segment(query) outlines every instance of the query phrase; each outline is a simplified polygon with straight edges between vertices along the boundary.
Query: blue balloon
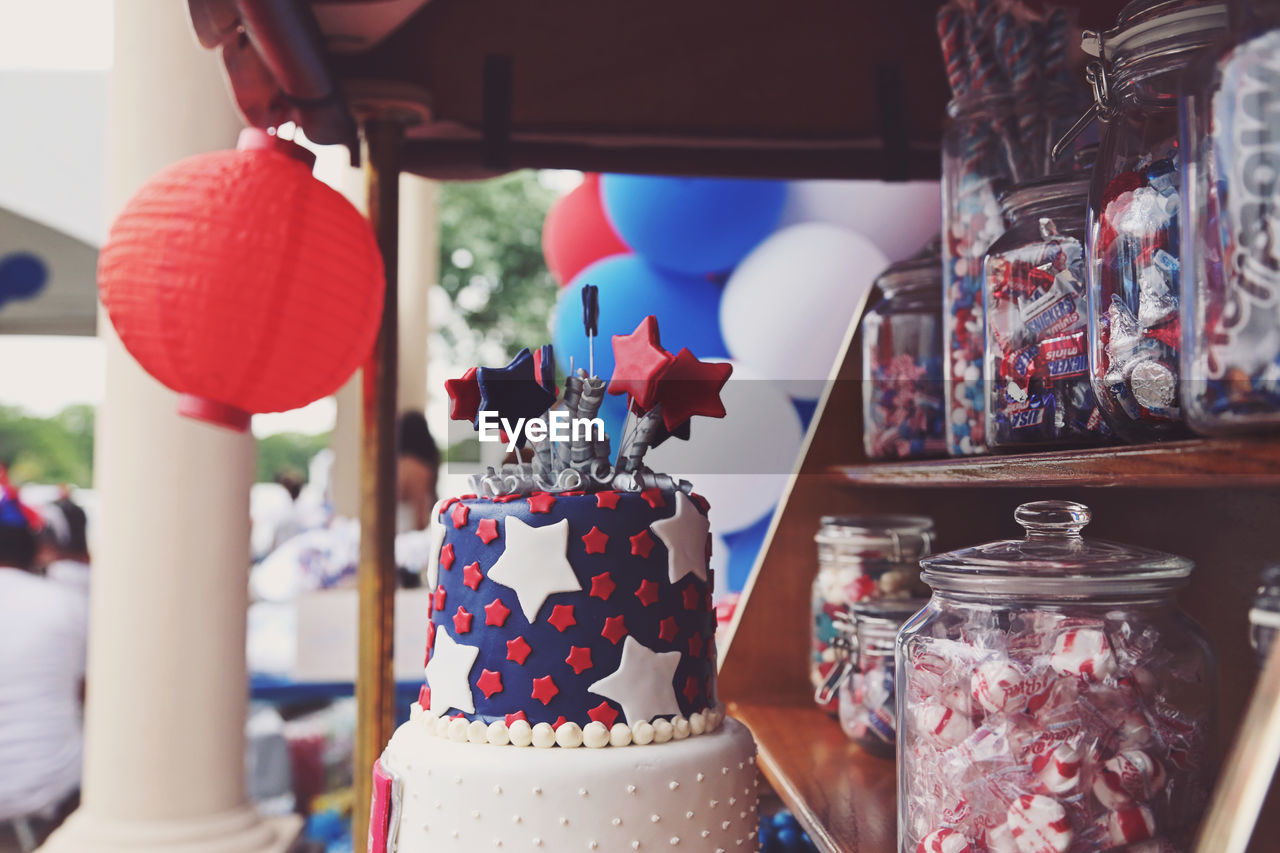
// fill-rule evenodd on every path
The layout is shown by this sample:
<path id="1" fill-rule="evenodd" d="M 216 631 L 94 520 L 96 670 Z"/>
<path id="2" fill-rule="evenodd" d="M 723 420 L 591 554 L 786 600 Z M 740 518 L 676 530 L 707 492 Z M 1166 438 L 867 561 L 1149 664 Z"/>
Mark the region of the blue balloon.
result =
<path id="1" fill-rule="evenodd" d="M 48 272 L 46 265 L 38 256 L 27 252 L 13 252 L 0 258 L 0 305 L 12 300 L 31 298 L 40 292 L 47 282 Z"/>
<path id="2" fill-rule="evenodd" d="M 702 359 L 727 357 L 728 353 L 720 334 L 718 319 L 720 289 L 704 279 L 679 275 L 654 268 L 634 255 L 619 255 L 600 260 L 584 269 L 561 291 L 555 317 L 553 339 L 557 364 L 567 375 L 571 355 L 577 368 L 588 365 L 588 345 L 582 321 L 582 286 L 592 284 L 599 288 L 599 319 L 595 350 L 595 373 L 607 381 L 613 373 L 612 335 L 628 335 L 651 313 L 657 318 L 662 345 L 673 353 L 685 347 Z M 615 442 L 618 434 L 611 429 Z"/>
<path id="3" fill-rule="evenodd" d="M 601 187 L 606 215 L 623 240 L 647 261 L 662 268 L 695 275 L 725 272 L 735 266 L 745 255 L 777 227 L 785 203 L 787 183 L 780 181 L 663 177 L 610 174 L 603 177 Z"/>

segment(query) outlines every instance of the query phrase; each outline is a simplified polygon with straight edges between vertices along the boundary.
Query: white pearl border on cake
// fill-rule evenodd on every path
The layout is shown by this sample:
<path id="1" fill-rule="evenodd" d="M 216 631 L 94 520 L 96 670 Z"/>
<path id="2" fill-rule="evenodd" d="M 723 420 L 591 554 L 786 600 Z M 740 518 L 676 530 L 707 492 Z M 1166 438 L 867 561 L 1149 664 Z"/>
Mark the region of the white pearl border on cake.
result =
<path id="1" fill-rule="evenodd" d="M 544 722 L 532 725 L 523 720 L 517 720 L 509 726 L 500 719 L 487 724 L 482 721 L 437 716 L 414 701 L 411 706 L 410 721 L 423 726 L 432 735 L 459 743 L 482 745 L 546 748 L 557 747 L 568 749 L 582 747 L 593 749 L 668 742 L 712 732 L 719 727 L 725 716 L 723 708 L 718 706 L 691 714 L 688 718 L 677 716 L 669 720 L 641 721 L 631 725 L 619 721 L 607 729 L 603 723 L 593 721 L 584 727 L 572 722 L 566 722 L 555 728 Z"/>

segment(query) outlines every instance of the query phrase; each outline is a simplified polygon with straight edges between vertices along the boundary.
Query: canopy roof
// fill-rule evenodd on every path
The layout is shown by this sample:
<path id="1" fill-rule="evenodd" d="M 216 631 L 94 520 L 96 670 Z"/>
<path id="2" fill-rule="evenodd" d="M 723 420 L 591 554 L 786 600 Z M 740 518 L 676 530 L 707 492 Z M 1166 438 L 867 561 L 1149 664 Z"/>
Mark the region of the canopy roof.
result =
<path id="1" fill-rule="evenodd" d="M 521 167 L 780 177 L 937 178 L 939 136 L 948 94 L 935 34 L 935 0 L 789 0 L 602 2 L 598 0 L 313 0 L 310 6 L 257 0 L 188 0 L 202 43 L 220 47 L 240 108 L 250 122 L 262 127 L 296 120 L 314 141 L 354 145 L 353 104 L 393 105 L 420 113 L 404 153 L 405 169 L 429 177 L 476 177 Z M 1119 0 L 1082 0 L 1081 22 L 1106 26 L 1120 8 Z"/>

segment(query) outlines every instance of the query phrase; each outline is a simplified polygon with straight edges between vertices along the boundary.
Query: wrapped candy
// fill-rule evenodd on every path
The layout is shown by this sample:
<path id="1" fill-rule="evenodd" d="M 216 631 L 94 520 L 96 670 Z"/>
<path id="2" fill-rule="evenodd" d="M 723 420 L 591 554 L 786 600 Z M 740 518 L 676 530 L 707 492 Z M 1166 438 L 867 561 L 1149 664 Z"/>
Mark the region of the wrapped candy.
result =
<path id="1" fill-rule="evenodd" d="M 1083 245 L 1086 181 L 1079 173 L 1020 184 L 1002 198 L 1002 206 L 1012 226 L 988 250 L 985 262 L 987 333 L 985 370 L 989 403 L 986 409 L 988 445 L 1001 449 L 1099 444 L 1110 440 L 1112 431 L 1099 412 L 1089 378 L 1087 336 L 1088 319 Z"/>
<path id="2" fill-rule="evenodd" d="M 1090 518 L 1086 506 L 1049 500 L 1019 507 L 1016 517 L 1028 530 L 1028 539 L 999 542 L 923 559 L 923 578 L 934 590 L 933 603 L 903 629 L 898 646 L 899 853 L 912 853 L 923 843 L 965 845 L 992 853 L 1085 853 L 1150 843 L 1152 851 L 1186 851 L 1208 793 L 1212 658 L 1201 635 L 1177 609 L 1171 595 L 1191 571 L 1190 562 L 1170 555 L 1082 538 L 1080 531 Z"/>

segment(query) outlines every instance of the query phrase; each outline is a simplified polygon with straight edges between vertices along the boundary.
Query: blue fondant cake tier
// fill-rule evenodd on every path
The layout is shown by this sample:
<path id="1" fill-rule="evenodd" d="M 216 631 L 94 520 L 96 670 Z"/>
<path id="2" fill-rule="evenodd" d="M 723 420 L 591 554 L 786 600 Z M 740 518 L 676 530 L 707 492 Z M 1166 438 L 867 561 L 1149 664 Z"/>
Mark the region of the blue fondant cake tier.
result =
<path id="1" fill-rule="evenodd" d="M 691 715 L 715 705 L 715 618 L 711 600 L 713 581 L 708 565 L 709 531 L 705 499 L 656 490 L 457 499 L 442 504 L 435 522 L 444 528 L 437 564 L 432 565 L 434 588 L 427 646 L 426 684 L 421 701 L 434 714 L 484 721 L 573 722 L 581 726 Z"/>

